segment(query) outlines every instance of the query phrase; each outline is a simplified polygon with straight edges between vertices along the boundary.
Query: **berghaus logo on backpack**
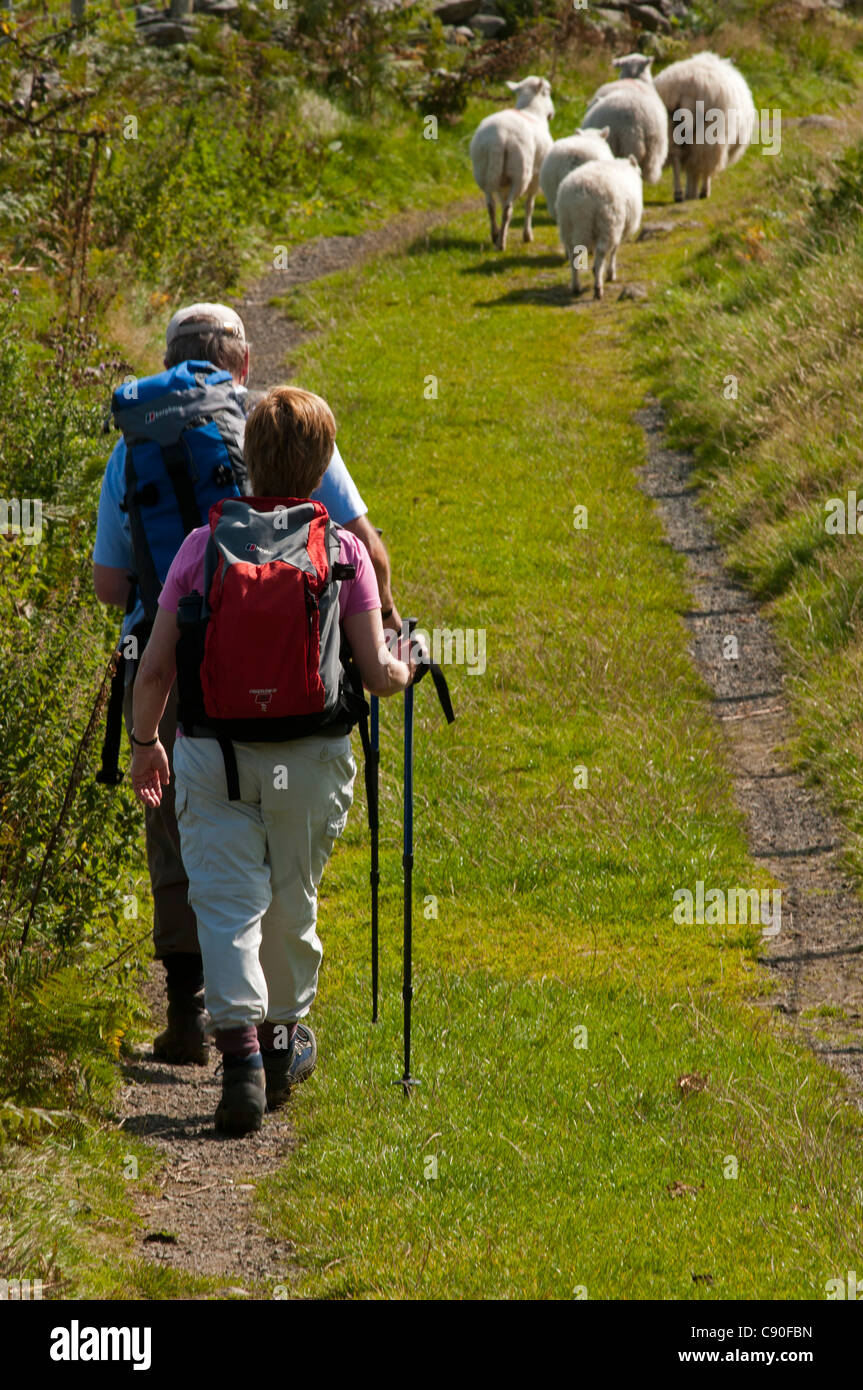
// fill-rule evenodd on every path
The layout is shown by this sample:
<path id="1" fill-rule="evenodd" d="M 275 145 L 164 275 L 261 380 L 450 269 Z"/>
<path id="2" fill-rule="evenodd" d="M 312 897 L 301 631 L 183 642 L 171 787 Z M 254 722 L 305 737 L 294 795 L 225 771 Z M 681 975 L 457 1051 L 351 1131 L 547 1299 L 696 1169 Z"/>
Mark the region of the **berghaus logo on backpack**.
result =
<path id="1" fill-rule="evenodd" d="M 123 433 L 126 454 L 124 506 L 129 518 L 136 582 L 149 621 L 155 620 L 158 597 L 170 566 L 187 533 L 206 523 L 210 507 L 229 496 L 237 496 L 248 489 L 242 453 L 245 416 L 230 373 L 205 362 L 190 361 L 136 382 L 136 391 L 130 395 L 127 385 L 116 388 L 111 404 L 115 424 Z"/>

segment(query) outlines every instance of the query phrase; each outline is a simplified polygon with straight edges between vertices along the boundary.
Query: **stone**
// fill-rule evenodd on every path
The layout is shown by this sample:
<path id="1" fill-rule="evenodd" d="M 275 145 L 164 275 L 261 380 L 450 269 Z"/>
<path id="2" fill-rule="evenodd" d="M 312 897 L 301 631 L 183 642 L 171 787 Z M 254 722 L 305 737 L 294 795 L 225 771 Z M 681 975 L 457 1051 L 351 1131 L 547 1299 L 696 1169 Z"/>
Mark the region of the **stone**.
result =
<path id="1" fill-rule="evenodd" d="M 475 34 L 487 39 L 498 37 L 507 27 L 506 20 L 498 16 L 483 13 L 474 15 L 470 22 L 470 26 Z"/>
<path id="2" fill-rule="evenodd" d="M 629 27 L 629 21 L 628 14 L 622 9 L 606 5 L 592 9 L 592 14 L 597 23 L 605 29 L 620 29 Z"/>
<path id="3" fill-rule="evenodd" d="M 658 221 L 644 224 L 637 240 L 641 241 L 666 234 L 675 230 L 677 225 L 676 223 L 667 221 Z"/>
<path id="4" fill-rule="evenodd" d="M 159 17 L 156 21 L 152 21 L 136 24 L 136 28 L 141 39 L 155 46 L 169 46 L 174 44 L 190 42 L 194 34 L 194 27 L 189 23 L 183 23 Z"/>
<path id="5" fill-rule="evenodd" d="M 637 284 L 632 284 L 623 287 L 618 297 L 618 301 L 629 300 L 641 302 L 648 300 L 648 293 L 644 286 Z"/>
<path id="6" fill-rule="evenodd" d="M 434 15 L 445 25 L 458 25 L 469 19 L 482 9 L 482 0 L 442 0 L 442 3 L 436 4 L 433 9 Z"/>
<path id="7" fill-rule="evenodd" d="M 653 5 L 631 4 L 629 8 L 630 17 L 651 32 L 660 32 L 667 33 L 671 31 L 671 25 L 668 19 L 657 9 Z"/>
<path id="8" fill-rule="evenodd" d="M 800 125 L 834 130 L 841 130 L 843 127 L 843 123 L 835 117 L 825 114 L 811 114 L 800 119 Z"/>

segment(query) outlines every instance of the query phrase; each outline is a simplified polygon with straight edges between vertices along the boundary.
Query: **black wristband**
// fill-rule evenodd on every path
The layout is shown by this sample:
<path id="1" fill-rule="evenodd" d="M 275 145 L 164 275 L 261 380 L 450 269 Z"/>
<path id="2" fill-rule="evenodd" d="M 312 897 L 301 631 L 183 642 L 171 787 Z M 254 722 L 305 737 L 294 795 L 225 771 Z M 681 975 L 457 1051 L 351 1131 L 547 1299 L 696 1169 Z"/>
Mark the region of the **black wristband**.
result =
<path id="1" fill-rule="evenodd" d="M 149 741 L 144 741 L 138 740 L 135 736 L 134 731 L 131 731 L 129 736 L 132 744 L 141 747 L 153 747 L 159 742 L 158 735 Z"/>

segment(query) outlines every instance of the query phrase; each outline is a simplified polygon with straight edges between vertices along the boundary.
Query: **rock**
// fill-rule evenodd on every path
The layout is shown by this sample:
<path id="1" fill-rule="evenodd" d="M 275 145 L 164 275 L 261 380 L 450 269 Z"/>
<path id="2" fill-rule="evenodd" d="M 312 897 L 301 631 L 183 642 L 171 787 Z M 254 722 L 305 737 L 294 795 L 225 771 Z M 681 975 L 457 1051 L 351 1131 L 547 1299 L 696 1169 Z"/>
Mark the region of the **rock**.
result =
<path id="1" fill-rule="evenodd" d="M 835 117 L 825 114 L 811 114 L 800 119 L 800 125 L 834 130 L 841 130 L 843 127 L 843 123 Z"/>
<path id="2" fill-rule="evenodd" d="M 435 5 L 433 9 L 434 15 L 445 25 L 458 25 L 469 19 L 482 8 L 482 0 L 442 0 L 442 2 Z"/>
<path id="3" fill-rule="evenodd" d="M 668 19 L 657 9 L 653 5 L 645 4 L 631 4 L 628 10 L 630 17 L 644 28 L 652 32 L 660 32 L 667 33 L 671 31 L 671 25 Z"/>
<path id="4" fill-rule="evenodd" d="M 238 12 L 240 8 L 239 0 L 194 0 L 194 12 L 215 16 L 224 16 Z"/>
<path id="5" fill-rule="evenodd" d="M 159 17 L 155 20 L 135 25 L 139 35 L 142 40 L 155 46 L 169 46 L 175 44 L 189 42 L 194 35 L 194 26 L 187 21 L 185 23 Z"/>
<path id="6" fill-rule="evenodd" d="M 629 27 L 629 21 L 628 14 L 621 9 L 606 5 L 592 10 L 592 14 L 598 24 L 607 30 L 617 30 Z"/>
<path id="7" fill-rule="evenodd" d="M 14 104 L 23 108 L 48 99 L 57 92 L 61 84 L 60 74 L 53 70 L 46 70 L 41 73 L 27 73 L 23 75 L 16 87 L 13 99 Z"/>
<path id="8" fill-rule="evenodd" d="M 507 27 L 507 21 L 499 16 L 483 13 L 474 15 L 470 22 L 470 26 L 475 34 L 487 39 L 498 37 Z"/>
<path id="9" fill-rule="evenodd" d="M 644 286 L 637 284 L 623 286 L 617 300 L 647 301 L 648 297 L 648 293 Z"/>
<path id="10" fill-rule="evenodd" d="M 637 240 L 641 241 L 666 234 L 675 230 L 678 224 L 667 221 L 660 221 L 644 224 Z"/>

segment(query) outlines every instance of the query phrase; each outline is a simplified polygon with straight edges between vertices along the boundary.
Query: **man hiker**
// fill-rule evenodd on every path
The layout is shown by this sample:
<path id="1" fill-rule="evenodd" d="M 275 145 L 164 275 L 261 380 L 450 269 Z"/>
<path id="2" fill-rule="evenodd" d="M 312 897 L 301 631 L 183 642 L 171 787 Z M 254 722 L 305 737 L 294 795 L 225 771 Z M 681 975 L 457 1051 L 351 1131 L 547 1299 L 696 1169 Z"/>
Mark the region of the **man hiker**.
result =
<path id="1" fill-rule="evenodd" d="M 222 1092 L 214 1121 L 219 1131 L 240 1136 L 260 1130 L 265 1112 L 283 1107 L 293 1088 L 312 1074 L 318 1050 L 306 1019 L 315 999 L 323 951 L 317 929 L 317 895 L 321 876 L 348 817 L 356 771 L 349 731 L 366 707 L 358 680 L 375 696 L 404 692 L 417 671 L 407 641 L 403 661 L 386 648 L 376 578 L 364 547 L 349 532 L 336 527 L 314 496 L 334 449 L 335 420 L 320 396 L 285 385 L 270 390 L 249 414 L 244 453 L 253 495 L 226 498 L 211 509 L 209 522 L 187 535 L 172 563 L 158 599 L 158 615 L 135 682 L 131 780 L 137 797 L 155 810 L 175 779 L 177 819 L 202 951 L 207 1005 L 223 1065 Z M 159 728 L 174 678 L 180 696 L 173 778 Z M 353 670 L 341 666 L 348 646 Z"/>
<path id="2" fill-rule="evenodd" d="M 145 516 L 153 552 L 162 543 L 161 568 L 165 573 L 185 533 L 207 521 L 208 501 L 199 502 L 197 514 L 179 518 L 186 476 L 177 480 L 170 474 L 171 448 L 160 450 L 169 467 L 161 489 L 151 482 L 134 493 L 137 502 L 155 504 L 129 508 L 126 441 L 121 436 L 108 461 L 102 483 L 93 558 L 94 590 L 99 601 L 124 609 L 123 642 L 139 659 L 150 633 L 158 594 L 151 583 L 147 613 L 142 597 L 142 576 L 147 567 L 155 583 L 153 558 L 142 553 L 140 518 Z M 181 858 L 172 777 L 157 806 L 146 807 L 147 857 L 153 897 L 155 956 L 165 964 L 168 1002 L 168 1027 L 154 1039 L 153 1057 L 176 1064 L 205 1064 L 208 1053 L 202 965 L 195 913 L 188 901 L 189 883 Z M 164 366 L 181 374 L 171 381 L 193 387 L 190 393 L 223 406 L 228 422 L 223 441 L 214 426 L 196 431 L 207 447 L 221 448 L 234 469 L 224 481 L 233 492 L 235 482 L 243 492 L 241 455 L 250 356 L 243 323 L 235 311 L 223 305 L 200 303 L 180 309 L 167 326 Z M 368 517 L 366 507 L 335 445 L 327 469 L 311 497 L 323 504 L 335 524 L 353 533 L 366 546 L 377 581 L 384 627 L 399 632 L 402 624 L 392 597 L 388 552 Z M 171 758 L 177 721 L 176 691 L 171 690 L 159 727 L 159 738 Z M 127 661 L 123 712 L 127 731 L 131 733 L 135 661 Z M 202 372 L 183 374 L 186 363 L 212 364 L 225 384 L 210 388 Z M 141 415 L 150 430 L 158 430 L 157 409 Z M 161 378 L 147 378 L 122 392 L 137 399 L 137 389 Z"/>

